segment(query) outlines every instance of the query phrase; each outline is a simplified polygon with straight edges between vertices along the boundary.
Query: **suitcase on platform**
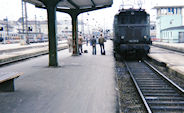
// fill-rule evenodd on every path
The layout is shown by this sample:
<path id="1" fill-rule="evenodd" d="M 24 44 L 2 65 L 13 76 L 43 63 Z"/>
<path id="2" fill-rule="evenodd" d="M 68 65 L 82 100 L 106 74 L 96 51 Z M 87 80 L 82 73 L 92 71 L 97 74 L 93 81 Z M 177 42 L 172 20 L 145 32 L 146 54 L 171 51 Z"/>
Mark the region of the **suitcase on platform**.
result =
<path id="1" fill-rule="evenodd" d="M 88 50 L 84 50 L 84 53 L 88 53 Z"/>

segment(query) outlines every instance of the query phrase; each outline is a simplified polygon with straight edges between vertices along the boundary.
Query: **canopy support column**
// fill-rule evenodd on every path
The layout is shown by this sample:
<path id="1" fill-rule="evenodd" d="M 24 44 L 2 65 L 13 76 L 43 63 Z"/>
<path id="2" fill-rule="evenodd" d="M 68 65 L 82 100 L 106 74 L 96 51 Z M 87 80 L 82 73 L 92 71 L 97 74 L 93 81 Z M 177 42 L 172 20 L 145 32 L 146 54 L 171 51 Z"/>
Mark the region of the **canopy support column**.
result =
<path id="1" fill-rule="evenodd" d="M 78 17 L 77 19 L 78 14 L 74 13 L 72 14 L 70 14 L 70 15 L 72 19 L 72 38 L 73 42 L 72 40 L 73 50 L 73 54 L 71 55 L 75 56 L 79 55 L 78 46 Z"/>
<path id="2" fill-rule="evenodd" d="M 58 4 L 59 0 L 53 0 L 52 2 L 49 0 L 45 0 L 44 3 L 46 7 L 47 11 L 48 23 L 48 31 L 49 47 L 49 66 L 57 67 L 58 65 L 57 50 L 57 38 L 56 33 L 57 29 L 56 24 L 56 12 L 57 2 Z"/>
<path id="3" fill-rule="evenodd" d="M 49 6 L 47 7 L 48 23 L 48 30 L 49 46 L 49 66 L 58 66 L 57 51 L 57 44 L 56 29 L 56 6 Z"/>

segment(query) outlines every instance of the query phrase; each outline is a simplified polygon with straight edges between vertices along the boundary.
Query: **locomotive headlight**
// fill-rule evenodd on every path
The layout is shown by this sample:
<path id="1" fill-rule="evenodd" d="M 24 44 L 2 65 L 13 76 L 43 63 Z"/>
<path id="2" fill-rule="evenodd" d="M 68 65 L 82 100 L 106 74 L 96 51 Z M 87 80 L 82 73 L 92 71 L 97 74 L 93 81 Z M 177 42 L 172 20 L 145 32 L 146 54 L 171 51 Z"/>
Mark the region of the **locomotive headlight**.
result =
<path id="1" fill-rule="evenodd" d="M 121 39 L 124 39 L 124 36 L 121 36 Z"/>
<path id="2" fill-rule="evenodd" d="M 144 36 L 144 39 L 147 39 L 147 36 Z"/>

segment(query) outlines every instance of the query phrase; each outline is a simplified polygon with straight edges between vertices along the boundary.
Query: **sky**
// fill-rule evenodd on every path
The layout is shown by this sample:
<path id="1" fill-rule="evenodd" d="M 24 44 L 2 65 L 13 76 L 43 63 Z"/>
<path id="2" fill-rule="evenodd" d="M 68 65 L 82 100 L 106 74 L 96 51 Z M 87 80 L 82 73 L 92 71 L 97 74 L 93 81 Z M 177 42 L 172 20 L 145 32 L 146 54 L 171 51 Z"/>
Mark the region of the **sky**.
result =
<path id="1" fill-rule="evenodd" d="M 151 20 L 153 16 L 153 20 L 154 19 L 156 14 L 154 9 L 152 9 L 154 6 L 159 5 L 183 5 L 184 7 L 184 0 L 113 0 L 113 6 L 110 8 L 103 9 L 96 11 L 89 12 L 88 14 L 86 13 L 85 12 L 82 16 L 80 15 L 79 14 L 79 19 L 81 18 L 90 20 L 96 24 L 97 24 L 104 27 L 104 26 L 108 28 L 111 27 L 112 27 L 113 18 L 116 13 L 117 13 L 119 8 L 120 8 L 120 5 L 124 4 L 124 7 L 128 7 L 128 5 L 133 4 L 136 9 L 137 7 L 137 5 L 135 4 L 141 3 L 142 8 L 145 8 L 148 13 L 150 13 L 151 17 Z M 4 18 L 8 18 L 8 20 L 18 20 L 21 16 L 22 12 L 21 11 L 21 0 L 0 0 L 0 20 L 3 20 Z M 42 9 L 36 8 L 32 5 L 28 4 L 27 6 L 28 14 L 28 20 L 34 20 L 36 14 L 37 20 L 46 20 L 47 18 L 47 14 L 46 10 Z M 57 20 L 65 19 L 70 17 L 69 15 L 62 13 L 57 13 Z"/>

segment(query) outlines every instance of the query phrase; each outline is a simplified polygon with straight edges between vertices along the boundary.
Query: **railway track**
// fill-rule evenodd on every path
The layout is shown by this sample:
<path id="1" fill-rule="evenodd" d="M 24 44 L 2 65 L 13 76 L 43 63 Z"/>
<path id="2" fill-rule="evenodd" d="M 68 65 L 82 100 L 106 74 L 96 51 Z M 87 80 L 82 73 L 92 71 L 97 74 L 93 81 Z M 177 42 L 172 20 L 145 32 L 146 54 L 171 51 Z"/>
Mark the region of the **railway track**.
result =
<path id="1" fill-rule="evenodd" d="M 182 89 L 174 83 L 164 75 L 147 62 L 146 61 L 140 62 L 136 61 L 138 62 L 125 62 L 125 64 L 132 79 L 136 87 L 145 106 L 148 112 L 149 113 L 184 113 L 184 90 Z"/>

